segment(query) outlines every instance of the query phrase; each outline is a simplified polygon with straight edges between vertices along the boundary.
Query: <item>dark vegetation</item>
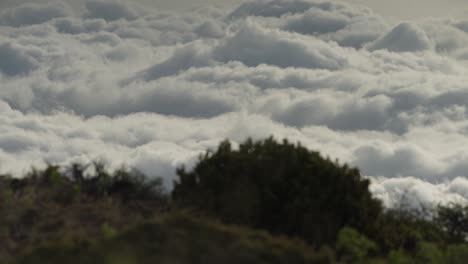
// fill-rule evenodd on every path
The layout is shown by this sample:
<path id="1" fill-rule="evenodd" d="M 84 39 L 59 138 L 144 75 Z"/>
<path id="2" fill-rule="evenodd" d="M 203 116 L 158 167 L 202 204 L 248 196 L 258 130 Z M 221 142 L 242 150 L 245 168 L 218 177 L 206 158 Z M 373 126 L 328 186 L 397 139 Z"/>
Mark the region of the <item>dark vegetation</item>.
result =
<path id="1" fill-rule="evenodd" d="M 264 141 L 254 142 L 250 139 L 240 146 L 239 150 L 234 151 L 229 142 L 223 142 L 214 153 L 206 153 L 192 172 L 186 172 L 183 168 L 178 171 L 180 179 L 176 184 L 173 193 L 174 201 L 184 207 L 197 208 L 219 218 L 224 222 L 268 230 L 274 234 L 283 234 L 300 237 L 315 246 L 334 243 L 339 230 L 346 225 L 363 231 L 367 234 L 376 233 L 377 227 L 374 220 L 378 217 L 382 210 L 380 202 L 372 197 L 368 189 L 369 181 L 362 178 L 358 170 L 322 158 L 319 153 L 310 151 L 306 148 L 285 142 L 281 144 L 270 138 Z"/>
<path id="2" fill-rule="evenodd" d="M 363 178 L 358 170 L 328 159 L 299 145 L 270 138 L 262 141 L 248 140 L 235 149 L 226 140 L 216 150 L 205 153 L 191 171 L 180 167 L 173 192 L 166 193 L 160 180 L 151 180 L 135 170 L 123 169 L 110 173 L 99 163 L 88 166 L 74 164 L 68 168 L 53 166 L 41 171 L 33 170 L 23 178 L 17 179 L 5 175 L 0 177 L 0 263 L 115 263 L 119 264 L 142 263 L 391 263 L 468 263 L 468 206 L 459 204 L 447 205 L 424 211 L 411 208 L 385 209 L 369 192 L 369 181 Z"/>
<path id="3" fill-rule="evenodd" d="M 22 179 L 16 179 L 6 176 L 0 177 L 0 261 L 16 256 L 33 248 L 50 242 L 77 243 L 90 238 L 94 239 L 102 237 L 103 231 L 118 230 L 137 224 L 146 219 L 153 218 L 168 209 L 168 198 L 163 194 L 159 180 L 151 181 L 137 171 L 121 170 L 116 171 L 112 175 L 105 171 L 103 165 L 95 163 L 93 175 L 86 177 L 84 173 L 87 167 L 75 165 L 62 172 L 58 166 L 50 166 L 42 171 L 34 170 Z"/>
<path id="4" fill-rule="evenodd" d="M 171 264 L 176 263 L 217 263 L 236 264 L 240 263 L 253 264 L 262 264 L 289 263 L 293 264 L 320 263 L 328 263 L 328 257 L 326 252 L 313 252 L 303 243 L 299 241 L 291 241 L 284 239 L 275 239 L 266 233 L 235 227 L 228 227 L 212 221 L 196 219 L 186 214 L 173 214 L 154 221 L 142 223 L 135 227 L 109 239 L 105 239 L 98 243 L 86 243 L 72 247 L 49 247 L 37 249 L 33 253 L 21 258 L 17 263 L 26 264 L 35 264 L 45 260 L 50 264 L 68 263 L 73 264 L 90 263 L 103 264 L 126 263 L 136 263 L 140 264 L 151 263 Z"/>

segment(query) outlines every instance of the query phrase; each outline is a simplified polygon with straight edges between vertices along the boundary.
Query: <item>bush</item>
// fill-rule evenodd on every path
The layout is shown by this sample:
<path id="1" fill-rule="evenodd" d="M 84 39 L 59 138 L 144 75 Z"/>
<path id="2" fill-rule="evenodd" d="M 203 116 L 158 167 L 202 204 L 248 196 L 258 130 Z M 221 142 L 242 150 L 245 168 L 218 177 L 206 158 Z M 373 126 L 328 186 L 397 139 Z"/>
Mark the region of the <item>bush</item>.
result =
<path id="1" fill-rule="evenodd" d="M 377 245 L 366 237 L 354 229 L 347 227 L 340 230 L 338 235 L 338 239 L 336 247 L 337 253 L 341 260 L 345 261 L 345 263 L 362 263 L 366 257 L 368 257 L 370 253 L 377 253 L 378 249 Z"/>
<path id="2" fill-rule="evenodd" d="M 154 217 L 167 209 L 168 205 L 167 197 L 162 191 L 161 181 L 155 180 L 150 180 L 137 171 L 121 169 L 113 173 L 107 172 L 102 165 L 96 164 L 94 171 L 85 176 L 84 172 L 87 166 L 74 165 L 64 170 L 56 166 L 50 166 L 43 170 L 33 170 L 23 178 L 17 179 L 7 176 L 0 176 L 0 260 L 5 261 L 26 251 L 51 241 L 68 241 L 73 244 L 91 238 L 99 238 L 105 236 L 111 236 L 122 228 Z"/>
<path id="3" fill-rule="evenodd" d="M 448 261 L 443 251 L 435 244 L 430 243 L 426 242 L 423 242 L 418 245 L 418 249 L 413 252 L 406 252 L 402 249 L 390 252 L 388 259 L 388 264 L 442 264 L 447 263 L 451 264 L 455 262 Z"/>
<path id="4" fill-rule="evenodd" d="M 117 236 L 107 239 L 90 242 L 72 246 L 62 245 L 48 246 L 37 249 L 18 260 L 16 264 L 35 264 L 40 263 L 57 264 L 61 263 L 76 264 L 112 264 L 116 263 L 125 264 L 150 264 L 157 263 L 168 264 L 177 263 L 181 264 L 210 263 L 236 264 L 240 263 L 249 264 L 325 264 L 330 262 L 327 252 L 318 252 L 308 247 L 304 243 L 275 238 L 262 232 L 222 225 L 215 222 L 203 219 L 198 219 L 182 214 L 171 214 L 157 221 L 142 223 Z"/>
<path id="5" fill-rule="evenodd" d="M 467 263 L 468 247 L 465 240 L 468 233 L 468 205 L 441 206 L 433 210 L 418 210 L 411 207 L 382 210 L 380 202 L 372 198 L 368 189 L 369 181 L 362 178 L 358 170 L 322 157 L 319 153 L 285 141 L 280 143 L 271 138 L 257 142 L 249 140 L 235 149 L 226 140 L 216 150 L 205 153 L 191 172 L 182 168 L 177 171 L 179 177 L 170 201 L 159 180 L 151 180 L 137 171 L 123 169 L 110 173 L 98 162 L 92 167 L 75 164 L 65 169 L 52 165 L 44 170 L 33 170 L 23 178 L 16 179 L 6 175 L 0 177 L 0 262 L 7 263 L 25 252 L 31 252 L 18 263 L 245 263 L 334 263 L 335 258 L 344 263 Z M 234 227 L 207 220 L 213 216 L 225 222 L 244 225 L 248 228 Z M 247 227 L 263 229 L 275 234 L 286 235 L 291 238 L 272 237 L 264 231 L 252 230 Z M 180 205 L 185 208 L 191 215 L 177 213 Z M 302 238 L 321 251 L 317 251 L 304 244 Z"/>
<path id="6" fill-rule="evenodd" d="M 465 242 L 468 235 L 468 206 L 459 204 L 450 204 L 445 206 L 439 206 L 436 213 L 437 213 L 435 221 L 446 233 L 450 242 L 453 243 L 458 243 Z"/>
<path id="7" fill-rule="evenodd" d="M 455 264 L 463 264 L 467 263 L 468 257 L 468 245 L 464 244 L 459 244 L 461 245 L 449 245 L 446 250 L 446 263 Z"/>
<path id="8" fill-rule="evenodd" d="M 416 254 L 416 263 L 427 264 L 439 264 L 446 263 L 444 260 L 444 255 L 443 253 L 437 245 L 430 243 L 424 242 L 419 245 L 419 246 L 418 250 Z"/>
<path id="9" fill-rule="evenodd" d="M 347 225 L 366 234 L 375 231 L 375 221 L 382 211 L 380 202 L 372 197 L 368 189 L 369 181 L 362 178 L 358 170 L 324 158 L 317 152 L 313 152 L 299 145 L 292 144 L 285 140 L 281 144 L 271 138 L 256 142 L 249 140 L 240 145 L 238 150 L 234 150 L 228 140 L 221 143 L 217 150 L 203 155 L 192 171 L 186 171 L 183 167 L 178 170 L 179 180 L 174 183 L 173 199 L 179 206 L 190 207 L 215 216 L 228 223 L 240 224 L 268 230 L 274 233 L 300 237 L 315 245 L 334 245 L 339 230 Z"/>
<path id="10" fill-rule="evenodd" d="M 434 222 L 427 212 L 422 212 L 418 209 L 410 208 L 400 209 L 387 209 L 386 211 L 378 220 L 379 231 L 371 236 L 371 237 L 380 247 L 383 252 L 388 252 L 392 250 L 401 249 L 407 252 L 416 252 L 421 242 L 430 242 L 439 245 L 443 245 L 446 241 L 446 235 L 439 225 Z"/>
<path id="11" fill-rule="evenodd" d="M 402 250 L 400 248 L 399 250 L 395 250 L 391 251 L 388 257 L 388 263 L 391 264 L 413 264 L 415 263 L 413 259 L 407 254 Z"/>

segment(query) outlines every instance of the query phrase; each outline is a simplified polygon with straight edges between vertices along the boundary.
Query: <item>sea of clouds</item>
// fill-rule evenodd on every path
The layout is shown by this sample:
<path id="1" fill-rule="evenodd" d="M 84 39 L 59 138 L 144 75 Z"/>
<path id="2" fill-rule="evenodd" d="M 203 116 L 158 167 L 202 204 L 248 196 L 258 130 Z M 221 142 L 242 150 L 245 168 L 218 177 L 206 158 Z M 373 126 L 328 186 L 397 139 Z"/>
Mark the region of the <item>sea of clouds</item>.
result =
<path id="1" fill-rule="evenodd" d="M 233 9 L 205 7 L 183 13 L 157 10 L 123 1 L 87 0 L 84 12 L 78 12 L 60 1 L 44 4 L 30 3 L 0 11 L 0 173 L 24 174 L 32 166 L 41 167 L 48 163 L 66 164 L 102 160 L 114 168 L 123 164 L 137 168 L 150 176 L 163 176 L 169 187 L 175 176 L 174 169 L 182 164 L 193 165 L 199 154 L 227 137 L 235 143 L 250 137 L 260 139 L 272 135 L 301 143 L 328 156 L 359 167 L 364 175 L 372 179 L 372 192 L 389 206 L 398 205 L 403 197 L 415 205 L 431 205 L 453 201 L 468 202 L 468 74 L 468 22 L 448 19 L 391 22 L 368 8 L 330 1 L 278 0 L 247 2 Z"/>

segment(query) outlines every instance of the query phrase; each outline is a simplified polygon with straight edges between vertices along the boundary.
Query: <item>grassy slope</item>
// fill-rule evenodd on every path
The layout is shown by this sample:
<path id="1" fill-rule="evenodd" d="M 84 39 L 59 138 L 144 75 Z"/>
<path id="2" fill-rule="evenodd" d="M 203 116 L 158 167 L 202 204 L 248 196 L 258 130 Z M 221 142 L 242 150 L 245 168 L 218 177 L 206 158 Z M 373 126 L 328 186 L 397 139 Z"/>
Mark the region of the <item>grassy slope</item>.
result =
<path id="1" fill-rule="evenodd" d="M 244 264 L 281 263 L 289 264 L 324 263 L 331 263 L 328 254 L 324 250 L 320 253 L 315 252 L 302 242 L 273 237 L 263 232 L 237 227 L 230 227 L 208 220 L 194 218 L 184 214 L 173 213 L 160 219 L 140 224 L 119 235 L 108 234 L 108 238 L 98 242 L 90 242 L 72 246 L 50 246 L 35 250 L 18 261 L 17 264 L 55 263 L 84 264 L 134 264 L 157 263 L 166 264 L 205 263 Z"/>
<path id="2" fill-rule="evenodd" d="M 75 180 L 59 172 L 57 167 L 50 167 L 44 171 L 35 171 L 20 180 L 5 176 L 0 176 L 0 261 L 4 262 L 15 258 L 32 249 L 52 241 L 63 243 L 81 243 L 81 241 L 90 239 L 94 240 L 102 238 L 105 232 L 111 230 L 121 231 L 129 226 L 133 226 L 143 221 L 156 218 L 167 210 L 167 198 L 160 194 L 154 183 L 140 182 L 137 174 L 129 172 L 121 172 L 110 175 L 103 173 L 98 174 L 91 178 Z"/>

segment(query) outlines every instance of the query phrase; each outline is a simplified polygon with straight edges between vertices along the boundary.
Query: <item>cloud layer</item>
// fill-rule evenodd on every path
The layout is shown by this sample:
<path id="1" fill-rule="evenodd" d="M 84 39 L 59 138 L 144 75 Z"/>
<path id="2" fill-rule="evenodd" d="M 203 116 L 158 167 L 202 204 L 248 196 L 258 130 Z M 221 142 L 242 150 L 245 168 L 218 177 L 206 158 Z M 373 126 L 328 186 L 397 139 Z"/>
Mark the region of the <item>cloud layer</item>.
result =
<path id="1" fill-rule="evenodd" d="M 101 159 L 116 167 L 122 164 L 136 167 L 153 176 L 164 176 L 168 185 L 174 177 L 174 168 L 185 163 L 191 165 L 202 151 L 216 146 L 220 140 L 228 138 L 237 143 L 248 137 L 260 138 L 272 135 L 278 138 L 285 137 L 360 168 L 373 182 L 372 191 L 390 207 L 406 196 L 415 204 L 431 205 L 451 201 L 468 201 L 468 119 L 468 79 L 465 74 L 468 57 L 468 21 L 437 20 L 390 22 L 367 8 L 334 2 L 307 0 L 278 0 L 247 2 L 231 11 L 207 7 L 184 13 L 170 13 L 137 6 L 128 1 L 87 0 L 84 13 L 77 13 L 61 2 L 46 4 L 27 4 L 1 11 L 0 17 L 0 172 L 19 175 L 32 165 L 40 167 L 47 162 L 59 163 L 82 162 Z"/>

